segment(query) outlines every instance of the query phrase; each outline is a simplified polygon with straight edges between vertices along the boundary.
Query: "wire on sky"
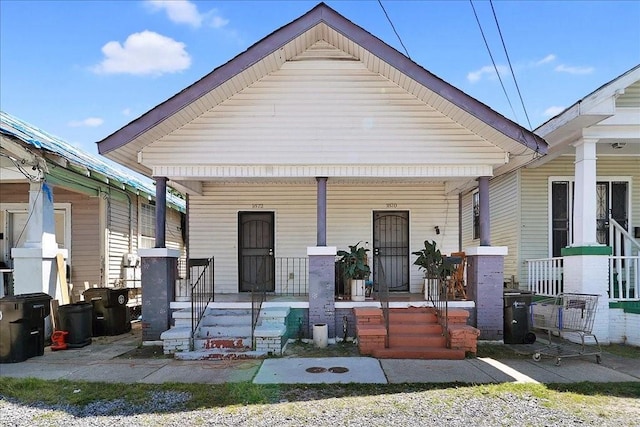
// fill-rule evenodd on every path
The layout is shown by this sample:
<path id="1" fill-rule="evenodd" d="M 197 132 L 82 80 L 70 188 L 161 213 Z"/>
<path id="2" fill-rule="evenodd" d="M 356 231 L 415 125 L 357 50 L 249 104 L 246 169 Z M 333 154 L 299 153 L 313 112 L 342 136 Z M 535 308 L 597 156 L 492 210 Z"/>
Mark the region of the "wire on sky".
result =
<path id="1" fill-rule="evenodd" d="M 404 50 L 406 55 L 410 60 L 411 58 L 407 49 L 402 40 L 394 25 L 389 16 L 386 10 L 383 5 L 381 0 L 377 0 L 393 30 Z"/>
<path id="2" fill-rule="evenodd" d="M 481 34 L 490 57 L 495 71 L 497 75 L 506 98 L 513 114 L 516 120 L 519 121 L 517 115 L 508 95 L 502 79 L 500 75 L 499 71 L 489 46 L 480 22 L 475 8 L 472 0 L 469 0 L 477 23 L 479 27 Z"/>
<path id="3" fill-rule="evenodd" d="M 515 84 L 523 110 L 529 126 L 529 130 L 532 130 L 532 126 L 523 100 L 519 86 L 517 82 L 515 74 L 511 63 L 503 37 L 501 31 L 496 14 L 493 4 L 492 0 L 488 1 L 490 3 L 494 18 L 500 37 L 505 54 L 510 68 L 511 74 Z"/>

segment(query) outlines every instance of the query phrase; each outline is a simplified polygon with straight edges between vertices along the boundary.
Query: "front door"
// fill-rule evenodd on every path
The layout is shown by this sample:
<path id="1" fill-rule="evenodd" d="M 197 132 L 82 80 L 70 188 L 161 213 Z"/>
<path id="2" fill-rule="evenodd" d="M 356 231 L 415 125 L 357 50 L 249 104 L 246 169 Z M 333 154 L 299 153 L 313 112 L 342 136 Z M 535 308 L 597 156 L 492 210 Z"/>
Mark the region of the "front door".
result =
<path id="1" fill-rule="evenodd" d="M 274 269 L 274 212 L 240 212 L 238 218 L 239 242 L 238 246 L 239 250 L 239 292 L 250 292 L 253 286 L 264 287 L 267 292 L 275 291 Z"/>
<path id="2" fill-rule="evenodd" d="M 373 211 L 373 222 L 374 226 L 373 237 L 374 275 L 373 279 L 376 284 L 385 279 L 390 291 L 409 292 L 409 211 Z"/>

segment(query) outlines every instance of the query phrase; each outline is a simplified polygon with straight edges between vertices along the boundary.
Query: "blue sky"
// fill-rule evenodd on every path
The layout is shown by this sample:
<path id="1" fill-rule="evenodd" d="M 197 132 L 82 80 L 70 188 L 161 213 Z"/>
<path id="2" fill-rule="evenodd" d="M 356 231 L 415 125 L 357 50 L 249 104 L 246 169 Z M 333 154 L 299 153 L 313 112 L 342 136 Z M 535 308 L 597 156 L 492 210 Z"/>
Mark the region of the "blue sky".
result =
<path id="1" fill-rule="evenodd" d="M 92 153 L 98 153 L 95 143 L 196 81 L 267 35 L 313 8 L 317 1 L 47 1 L 0 0 L 0 108 L 7 112 Z M 493 4 L 530 121 L 533 128 L 607 82 L 640 63 L 640 1 L 505 1 L 495 0 Z M 489 2 L 474 0 L 474 5 L 515 111 L 511 109 L 497 78 L 469 1 L 410 1 L 382 0 L 383 4 L 412 59 L 428 70 L 509 118 L 529 128 L 512 79 Z M 404 51 L 377 1 L 326 1 L 328 5 L 347 18 L 400 51 Z"/>

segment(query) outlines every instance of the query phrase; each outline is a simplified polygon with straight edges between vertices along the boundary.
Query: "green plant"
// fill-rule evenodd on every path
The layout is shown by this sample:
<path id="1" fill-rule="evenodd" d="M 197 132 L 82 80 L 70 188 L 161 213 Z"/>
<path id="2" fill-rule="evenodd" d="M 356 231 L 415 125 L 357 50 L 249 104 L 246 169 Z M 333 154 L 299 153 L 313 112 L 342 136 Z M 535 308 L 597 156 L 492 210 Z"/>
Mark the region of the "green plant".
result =
<path id="1" fill-rule="evenodd" d="M 450 275 L 453 267 L 451 262 L 447 258 L 443 256 L 435 241 L 424 240 L 424 248 L 419 251 L 411 252 L 418 257 L 414 262 L 425 274 L 425 278 L 437 278 L 444 279 Z"/>
<path id="2" fill-rule="evenodd" d="M 370 268 L 367 264 L 367 252 L 370 250 L 359 246 L 361 242 L 355 244 L 357 245 L 349 246 L 349 251 L 340 250 L 336 254 L 340 257 L 339 263 L 343 276 L 346 280 L 367 280 L 370 274 Z"/>

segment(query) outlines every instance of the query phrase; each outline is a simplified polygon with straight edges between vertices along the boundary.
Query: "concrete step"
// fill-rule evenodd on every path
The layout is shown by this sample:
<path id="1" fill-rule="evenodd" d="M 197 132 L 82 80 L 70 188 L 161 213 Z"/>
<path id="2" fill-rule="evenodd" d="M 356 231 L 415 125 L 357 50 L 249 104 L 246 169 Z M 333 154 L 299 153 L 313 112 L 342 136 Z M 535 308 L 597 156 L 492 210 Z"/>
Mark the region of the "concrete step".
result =
<path id="1" fill-rule="evenodd" d="M 199 327 L 195 334 L 197 338 L 227 337 L 233 337 L 252 336 L 251 324 L 246 325 L 226 325 L 204 326 Z"/>
<path id="2" fill-rule="evenodd" d="M 240 351 L 232 349 L 209 349 L 205 350 L 200 350 L 185 352 L 181 352 L 175 353 L 174 358 L 178 360 L 192 361 L 197 360 L 210 360 L 233 359 L 249 359 L 262 358 L 267 356 L 266 352 L 258 351 Z"/>
<path id="3" fill-rule="evenodd" d="M 222 315 L 241 316 L 247 316 L 251 317 L 251 310 L 249 309 L 235 308 L 231 309 L 223 308 L 213 308 L 207 307 L 205 312 L 205 316 L 218 316 Z"/>
<path id="4" fill-rule="evenodd" d="M 197 350 L 225 349 L 234 350 L 249 350 L 252 346 L 251 336 L 241 336 L 237 337 L 223 337 L 201 338 L 194 338 L 194 349 Z"/>
<path id="5" fill-rule="evenodd" d="M 379 359 L 407 359 L 440 360 L 463 360 L 465 357 L 465 350 L 455 350 L 444 348 L 411 347 L 410 347 L 395 347 L 391 348 L 373 349 L 372 356 Z"/>
<path id="6" fill-rule="evenodd" d="M 223 314 L 218 315 L 205 315 L 202 319 L 201 326 L 238 326 L 251 325 L 252 320 L 250 315 L 243 315 Z"/>
<path id="7" fill-rule="evenodd" d="M 441 334 L 413 335 L 414 334 L 393 334 L 395 335 L 390 335 L 388 339 L 390 348 L 403 347 L 421 347 L 444 348 L 446 347 L 446 337 Z"/>

